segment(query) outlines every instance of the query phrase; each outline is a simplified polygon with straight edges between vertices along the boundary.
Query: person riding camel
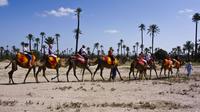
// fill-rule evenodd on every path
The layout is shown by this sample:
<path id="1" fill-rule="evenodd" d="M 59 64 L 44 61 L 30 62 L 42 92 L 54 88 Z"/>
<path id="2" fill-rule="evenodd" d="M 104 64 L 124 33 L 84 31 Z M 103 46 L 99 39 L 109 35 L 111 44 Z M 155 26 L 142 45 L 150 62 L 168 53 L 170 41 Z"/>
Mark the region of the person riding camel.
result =
<path id="1" fill-rule="evenodd" d="M 29 66 L 32 67 L 32 55 L 30 51 L 28 49 L 28 44 L 25 44 L 24 49 L 24 53 L 27 57 L 28 55 L 29 61 Z"/>
<path id="2" fill-rule="evenodd" d="M 53 56 L 54 58 L 58 57 L 54 54 L 53 55 L 52 48 L 52 44 L 50 44 L 49 47 L 48 52 L 49 56 Z"/>
<path id="3" fill-rule="evenodd" d="M 88 57 L 86 52 L 86 48 L 85 45 L 82 45 L 82 46 L 79 51 L 78 54 L 81 55 L 85 60 L 87 64 L 88 61 Z"/>
<path id="4" fill-rule="evenodd" d="M 113 50 L 114 51 L 112 47 L 110 47 L 108 53 L 108 55 L 111 59 L 112 65 L 114 65 L 115 58 L 113 54 Z"/>
<path id="5" fill-rule="evenodd" d="M 141 52 L 138 57 L 138 61 L 140 64 L 144 64 L 147 65 L 147 60 L 144 59 L 145 57 L 143 53 L 144 52 Z"/>

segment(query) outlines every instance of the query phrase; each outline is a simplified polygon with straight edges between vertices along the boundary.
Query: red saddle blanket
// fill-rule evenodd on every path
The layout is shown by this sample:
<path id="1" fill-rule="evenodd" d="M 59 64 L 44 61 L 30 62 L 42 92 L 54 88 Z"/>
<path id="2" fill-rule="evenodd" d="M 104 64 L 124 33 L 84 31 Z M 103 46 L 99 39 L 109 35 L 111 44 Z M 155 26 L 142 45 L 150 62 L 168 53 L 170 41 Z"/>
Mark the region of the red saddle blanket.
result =
<path id="1" fill-rule="evenodd" d="M 87 63 L 86 62 L 85 58 L 82 56 L 78 54 L 73 56 L 72 55 L 72 59 L 77 61 L 83 64 Z"/>

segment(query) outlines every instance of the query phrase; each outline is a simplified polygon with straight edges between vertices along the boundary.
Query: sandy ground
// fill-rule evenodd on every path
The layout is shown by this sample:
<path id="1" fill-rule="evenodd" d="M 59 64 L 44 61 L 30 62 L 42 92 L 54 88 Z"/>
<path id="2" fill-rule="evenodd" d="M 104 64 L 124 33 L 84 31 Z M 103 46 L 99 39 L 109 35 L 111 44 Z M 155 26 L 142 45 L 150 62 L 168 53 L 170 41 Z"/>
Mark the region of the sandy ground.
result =
<path id="1" fill-rule="evenodd" d="M 61 83 L 54 80 L 50 82 L 46 82 L 41 73 L 39 75 L 39 79 L 40 83 L 35 83 L 32 71 L 27 79 L 27 83 L 25 84 L 22 83 L 24 79 L 27 69 L 20 68 L 15 72 L 14 77 L 14 81 L 18 84 L 12 85 L 8 85 L 8 72 L 11 68 L 5 70 L 4 67 L 9 62 L 5 61 L 0 63 L 0 112 L 68 112 L 200 112 L 200 67 L 195 65 L 194 69 L 193 74 L 189 79 L 185 78 L 185 73 L 184 68 L 181 68 L 181 73 L 180 71 L 181 78 L 176 78 L 152 80 L 134 80 L 128 81 L 129 66 L 123 66 L 119 67 L 122 76 L 125 80 L 121 82 L 118 75 L 116 82 L 101 81 L 101 78 L 98 71 L 95 77 L 95 82 L 90 81 L 91 77 L 88 71 L 85 72 L 85 82 L 77 82 L 71 70 L 69 77 L 70 82 L 66 82 L 66 75 L 67 68 L 60 68 L 60 77 Z M 56 72 L 53 70 L 48 69 L 46 73 L 48 80 L 55 76 Z M 104 78 L 108 79 L 110 70 L 106 69 L 103 71 Z M 79 68 L 77 72 L 79 79 L 81 79 L 81 71 Z M 91 67 L 91 70 L 94 71 L 95 67 Z M 155 75 L 153 71 L 153 76 L 155 79 Z"/>

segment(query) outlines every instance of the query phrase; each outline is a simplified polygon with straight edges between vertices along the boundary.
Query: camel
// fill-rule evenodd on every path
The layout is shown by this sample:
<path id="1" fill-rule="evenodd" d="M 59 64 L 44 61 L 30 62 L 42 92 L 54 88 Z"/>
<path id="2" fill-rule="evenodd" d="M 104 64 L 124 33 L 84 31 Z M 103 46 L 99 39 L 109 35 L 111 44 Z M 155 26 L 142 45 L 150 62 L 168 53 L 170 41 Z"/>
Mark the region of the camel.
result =
<path id="1" fill-rule="evenodd" d="M 30 61 L 28 57 L 28 56 L 23 53 L 19 52 L 17 52 L 15 57 L 14 58 L 10 60 L 9 64 L 6 66 L 5 67 L 6 70 L 12 63 L 12 67 L 11 71 L 8 72 L 9 76 L 9 84 L 12 82 L 14 85 L 13 75 L 16 70 L 17 72 L 18 66 L 19 66 L 23 68 L 28 69 L 28 71 L 25 76 L 24 80 L 24 84 L 25 82 L 27 77 L 31 70 L 33 69 L 33 71 L 35 79 L 36 79 L 35 68 L 36 70 L 36 57 L 32 52 L 32 66 L 29 66 L 29 61 Z"/>
<path id="2" fill-rule="evenodd" d="M 183 61 L 177 59 L 173 59 L 173 68 L 177 69 L 176 70 L 176 76 L 180 77 L 179 76 L 179 70 L 184 63 Z"/>
<path id="3" fill-rule="evenodd" d="M 110 57 L 104 56 L 103 56 L 101 57 L 100 57 L 93 62 L 91 63 L 94 65 L 98 64 L 97 65 L 97 67 L 92 78 L 94 81 L 94 77 L 97 71 L 100 69 L 100 75 L 103 81 L 104 80 L 105 80 L 102 74 L 103 73 L 103 69 L 106 68 L 110 68 L 108 69 L 114 68 L 118 73 L 121 80 L 123 80 L 118 69 L 118 65 L 124 62 L 119 62 L 115 57 L 115 62 L 113 66 L 110 62 L 111 62 L 111 61 Z M 114 81 L 114 77 L 112 77 L 112 71 L 111 69 L 110 76 L 109 80 L 111 80 L 111 77 Z M 105 58 L 107 57 L 108 61 L 105 61 Z"/>
<path id="4" fill-rule="evenodd" d="M 53 56 L 46 55 L 44 56 L 40 59 L 37 61 L 37 66 L 39 67 L 37 72 L 36 75 L 36 80 L 37 84 L 39 82 L 38 79 L 38 75 L 41 70 L 43 70 L 43 76 L 46 80 L 48 83 L 49 81 L 46 76 L 45 74 L 46 68 L 53 69 L 57 70 L 56 71 L 56 76 L 51 79 L 52 80 L 56 78 L 57 78 L 57 79 L 59 83 L 59 68 L 62 67 L 67 67 L 68 65 L 67 61 L 69 60 L 66 58 L 53 57 Z"/>
<path id="5" fill-rule="evenodd" d="M 84 81 L 84 75 L 85 69 L 89 71 L 91 75 L 91 80 L 93 80 L 92 75 L 92 73 L 90 69 L 89 70 L 89 65 L 90 61 L 89 59 L 87 63 L 84 59 L 84 58 L 79 55 L 74 55 L 76 56 L 71 56 L 68 61 L 69 67 L 66 73 L 67 81 L 68 83 L 69 81 L 69 80 L 68 76 L 71 69 L 73 69 L 74 75 L 79 82 L 78 76 L 77 78 L 76 73 L 76 67 L 82 68 L 83 69 L 82 76 L 82 81 Z"/>
<path id="6" fill-rule="evenodd" d="M 131 64 L 129 75 L 129 79 L 130 81 L 131 73 L 133 73 L 134 80 L 135 79 L 137 78 L 137 74 L 139 71 L 139 79 L 142 79 L 144 74 L 145 79 L 147 79 L 147 73 L 146 72 L 148 68 L 146 64 L 144 64 L 138 63 L 138 60 L 134 60 Z M 136 75 L 135 77 L 134 72 L 135 68 L 137 70 Z"/>
<path id="7" fill-rule="evenodd" d="M 166 77 L 166 70 L 168 70 L 168 79 L 170 75 L 170 73 L 173 74 L 172 68 L 173 66 L 173 61 L 170 59 L 164 59 L 162 62 L 160 73 L 160 78 L 161 76 L 162 71 L 164 68 L 164 74 Z"/>
<path id="8" fill-rule="evenodd" d="M 150 75 L 149 79 L 151 79 L 151 74 L 153 69 L 154 70 L 156 74 L 157 79 L 158 78 L 158 74 L 157 73 L 155 61 L 152 59 L 151 59 L 147 61 L 147 63 L 149 66 L 148 70 L 149 68 L 150 70 Z"/>

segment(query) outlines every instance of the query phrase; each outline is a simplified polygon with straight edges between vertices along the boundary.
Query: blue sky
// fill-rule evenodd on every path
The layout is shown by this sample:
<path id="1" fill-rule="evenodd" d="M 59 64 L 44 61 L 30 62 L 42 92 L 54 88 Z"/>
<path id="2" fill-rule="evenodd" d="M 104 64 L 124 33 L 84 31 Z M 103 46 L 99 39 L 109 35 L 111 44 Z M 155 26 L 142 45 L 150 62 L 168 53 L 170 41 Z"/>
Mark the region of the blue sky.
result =
<path id="1" fill-rule="evenodd" d="M 83 44 L 92 48 L 93 48 L 94 43 L 98 42 L 103 45 L 106 50 L 111 46 L 117 49 L 117 44 L 121 38 L 124 40 L 125 44 L 129 46 L 132 51 L 132 47 L 136 42 L 140 42 L 140 33 L 138 26 L 142 23 L 146 25 L 146 28 L 152 24 L 158 25 L 160 29 L 160 33 L 155 38 L 155 46 L 170 51 L 174 47 L 183 45 L 188 40 L 194 41 L 195 24 L 192 21 L 191 16 L 196 12 L 200 12 L 200 0 L 0 0 L 0 28 L 1 26 L 0 35 L 0 46 L 10 45 L 9 46 L 15 45 L 20 48 L 20 43 L 23 41 L 27 42 L 26 36 L 31 32 L 36 37 L 40 37 L 40 32 L 45 32 L 48 36 L 52 36 L 58 33 L 61 35 L 60 41 L 60 49 L 63 50 L 69 48 L 75 49 L 75 42 L 73 30 L 77 27 L 77 20 L 73 11 L 78 7 L 81 7 L 83 11 L 81 13 L 80 27 L 83 34 L 80 36 L 79 47 Z M 151 46 L 151 38 L 147 35 L 145 30 L 144 41 L 145 47 Z"/>

